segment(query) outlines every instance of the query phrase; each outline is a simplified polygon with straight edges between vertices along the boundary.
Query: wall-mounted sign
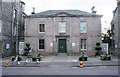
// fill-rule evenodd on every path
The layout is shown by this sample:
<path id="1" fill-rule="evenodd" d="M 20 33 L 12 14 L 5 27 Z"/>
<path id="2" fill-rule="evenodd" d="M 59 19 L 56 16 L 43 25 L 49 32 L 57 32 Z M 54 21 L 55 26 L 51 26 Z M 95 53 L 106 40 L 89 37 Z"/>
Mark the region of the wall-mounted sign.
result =
<path id="1" fill-rule="evenodd" d="M 75 46 L 75 43 L 72 43 L 72 46 Z"/>
<path id="2" fill-rule="evenodd" d="M 53 43 L 50 43 L 50 46 L 53 46 Z"/>

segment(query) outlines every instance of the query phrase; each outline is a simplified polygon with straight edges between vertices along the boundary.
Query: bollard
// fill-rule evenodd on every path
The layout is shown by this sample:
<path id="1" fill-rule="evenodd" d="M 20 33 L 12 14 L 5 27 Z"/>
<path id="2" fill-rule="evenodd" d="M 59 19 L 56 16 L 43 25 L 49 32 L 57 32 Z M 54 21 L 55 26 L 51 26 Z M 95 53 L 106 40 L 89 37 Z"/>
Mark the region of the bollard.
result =
<path id="1" fill-rule="evenodd" d="M 25 64 L 28 64 L 28 59 L 26 59 Z"/>
<path id="2" fill-rule="evenodd" d="M 6 62 L 5 65 L 6 67 L 10 66 L 8 62 Z"/>
<path id="3" fill-rule="evenodd" d="M 17 65 L 20 65 L 20 62 L 18 60 Z"/>
<path id="4" fill-rule="evenodd" d="M 80 68 L 83 68 L 84 66 L 84 65 L 83 61 L 80 61 Z"/>
<path id="5" fill-rule="evenodd" d="M 37 60 L 37 64 L 41 63 L 40 62 L 38 58 Z"/>

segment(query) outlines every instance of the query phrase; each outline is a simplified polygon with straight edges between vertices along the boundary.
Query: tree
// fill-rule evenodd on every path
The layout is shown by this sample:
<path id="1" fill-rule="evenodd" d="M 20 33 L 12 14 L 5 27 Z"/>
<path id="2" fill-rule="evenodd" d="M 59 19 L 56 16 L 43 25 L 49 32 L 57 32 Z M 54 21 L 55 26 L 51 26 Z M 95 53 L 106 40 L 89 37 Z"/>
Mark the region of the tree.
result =
<path id="1" fill-rule="evenodd" d="M 107 34 L 105 34 L 104 33 L 102 42 L 104 43 L 108 43 L 110 47 L 111 45 L 111 41 L 112 41 L 111 37 L 112 35 L 111 30 L 107 30 Z"/>

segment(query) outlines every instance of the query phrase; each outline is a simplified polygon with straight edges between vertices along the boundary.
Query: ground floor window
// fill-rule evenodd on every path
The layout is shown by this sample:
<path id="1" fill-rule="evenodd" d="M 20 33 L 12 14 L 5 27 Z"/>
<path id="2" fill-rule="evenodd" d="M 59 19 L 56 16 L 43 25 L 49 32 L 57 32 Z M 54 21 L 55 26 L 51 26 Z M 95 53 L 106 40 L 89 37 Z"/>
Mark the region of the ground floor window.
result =
<path id="1" fill-rule="evenodd" d="M 45 49 L 45 44 L 44 39 L 39 39 L 39 49 Z"/>
<path id="2" fill-rule="evenodd" d="M 81 50 L 86 50 L 87 48 L 87 44 L 85 43 L 87 43 L 86 40 L 87 39 L 81 39 Z"/>

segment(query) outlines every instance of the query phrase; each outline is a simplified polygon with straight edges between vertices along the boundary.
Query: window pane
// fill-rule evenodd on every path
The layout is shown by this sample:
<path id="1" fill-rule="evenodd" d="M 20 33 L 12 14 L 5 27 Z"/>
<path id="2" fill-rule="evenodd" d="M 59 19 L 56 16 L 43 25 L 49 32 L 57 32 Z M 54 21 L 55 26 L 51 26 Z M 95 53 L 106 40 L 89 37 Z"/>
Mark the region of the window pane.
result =
<path id="1" fill-rule="evenodd" d="M 84 49 L 86 49 L 86 45 L 84 45 Z"/>
<path id="2" fill-rule="evenodd" d="M 87 39 L 81 39 L 81 49 L 87 49 L 86 40 Z"/>
<path id="3" fill-rule="evenodd" d="M 41 45 L 41 49 L 44 49 L 44 45 Z"/>
<path id="4" fill-rule="evenodd" d="M 45 32 L 45 24 L 39 24 L 39 32 Z"/>
<path id="5" fill-rule="evenodd" d="M 2 31 L 2 21 L 0 19 L 0 34 Z"/>
<path id="6" fill-rule="evenodd" d="M 66 31 L 66 23 L 64 22 L 59 22 L 59 32 L 61 33 L 65 33 Z"/>
<path id="7" fill-rule="evenodd" d="M 65 33 L 65 28 L 60 28 L 59 31 L 61 33 Z"/>
<path id="8" fill-rule="evenodd" d="M 15 37 L 16 33 L 16 26 L 14 26 L 13 29 L 13 34 Z"/>
<path id="9" fill-rule="evenodd" d="M 39 49 L 44 49 L 44 39 L 39 39 Z"/>
<path id="10" fill-rule="evenodd" d="M 81 21 L 83 22 L 80 22 L 80 32 L 82 33 L 86 33 L 87 31 L 87 23 L 85 21 Z"/>
<path id="11" fill-rule="evenodd" d="M 63 22 L 59 24 L 60 29 L 61 28 L 65 28 L 65 22 L 64 24 Z"/>

